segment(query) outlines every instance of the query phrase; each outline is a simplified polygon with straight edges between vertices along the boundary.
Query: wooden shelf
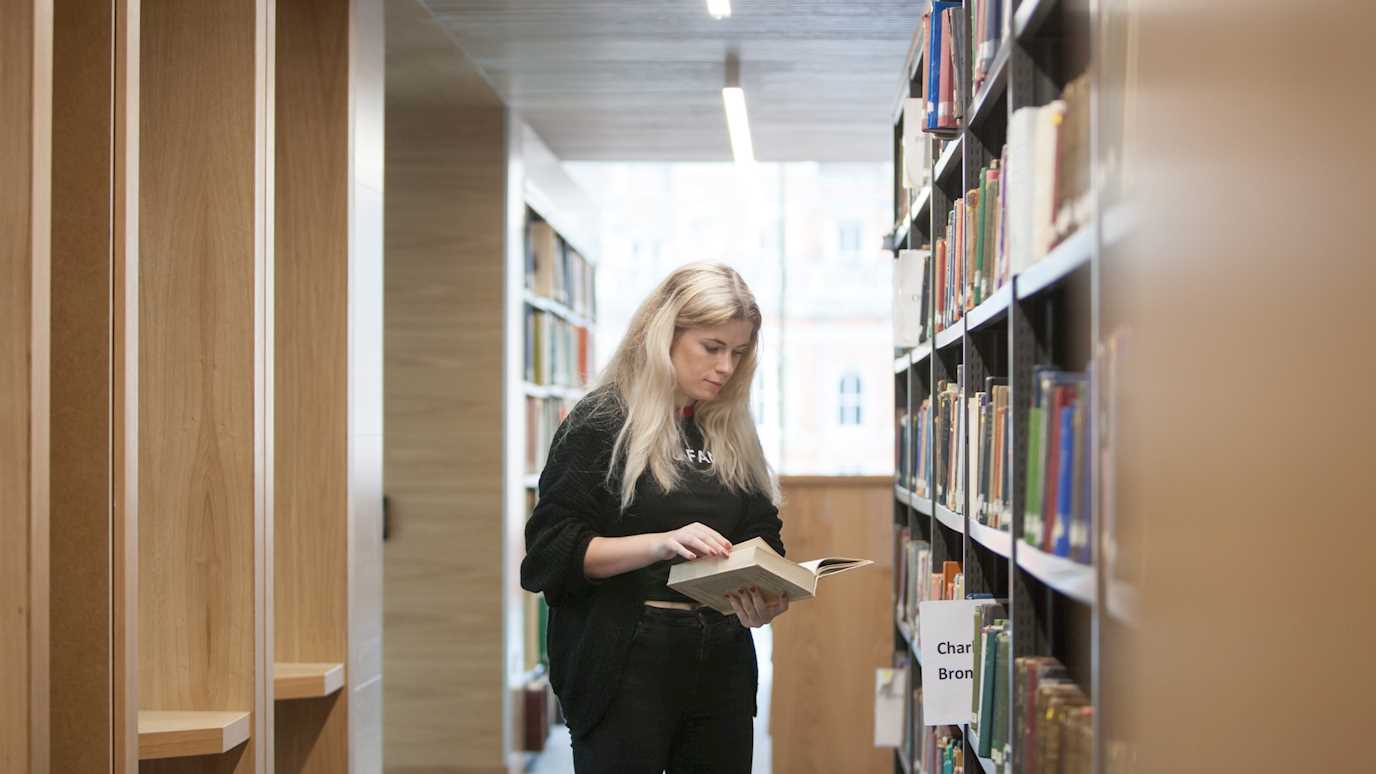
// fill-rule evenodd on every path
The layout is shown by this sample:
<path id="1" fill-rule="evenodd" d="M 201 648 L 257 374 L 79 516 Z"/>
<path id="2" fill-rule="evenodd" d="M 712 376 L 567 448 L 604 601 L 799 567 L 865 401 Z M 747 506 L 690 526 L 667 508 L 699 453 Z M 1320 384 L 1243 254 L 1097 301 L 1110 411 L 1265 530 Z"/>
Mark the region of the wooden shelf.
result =
<path id="1" fill-rule="evenodd" d="M 284 700 L 325 697 L 339 691 L 344 685 L 344 666 L 340 663 L 311 663 L 279 662 L 274 664 L 274 698 L 279 701 Z"/>
<path id="2" fill-rule="evenodd" d="M 964 327 L 961 320 L 957 320 L 948 327 L 937 332 L 935 339 L 935 348 L 939 350 L 960 342 L 964 332 Z"/>
<path id="3" fill-rule="evenodd" d="M 1057 285 L 1080 267 L 1088 265 L 1094 250 L 1093 228 L 1084 227 L 1064 240 L 1043 258 L 1022 271 L 1014 279 L 1017 297 L 1021 299 L 1029 299 Z"/>
<path id="4" fill-rule="evenodd" d="M 1080 564 L 1065 558 L 1046 553 L 1028 543 L 1020 542 L 1017 547 L 1017 565 L 1047 586 L 1060 593 L 1087 605 L 1093 605 L 1095 600 L 1095 589 L 1094 568 L 1089 565 Z"/>
<path id="5" fill-rule="evenodd" d="M 524 289 L 524 300 L 526 304 L 553 314 L 576 326 L 583 327 L 591 327 L 595 325 L 595 321 L 576 312 L 566 305 L 555 300 L 539 296 L 529 289 Z"/>
<path id="6" fill-rule="evenodd" d="M 982 126 L 989 118 L 1000 113 L 994 109 L 1007 93 L 1007 74 L 1011 47 L 1009 41 L 1005 38 L 996 54 L 983 87 L 973 100 L 968 115 L 967 124 L 972 127 Z"/>
<path id="7" fill-rule="evenodd" d="M 943 149 L 937 161 L 933 175 L 933 180 L 939 183 L 945 180 L 948 176 L 958 173 L 962 170 L 962 157 L 963 135 L 957 135 L 953 140 L 949 141 Z M 961 181 L 957 180 L 958 186 Z"/>
<path id="8" fill-rule="evenodd" d="M 939 504 L 934 504 L 934 515 L 938 521 L 950 529 L 962 534 L 965 532 L 964 525 L 964 517 L 960 514 L 954 512 Z"/>
<path id="9" fill-rule="evenodd" d="M 992 528 L 979 523 L 972 517 L 968 526 L 970 538 L 975 542 L 987 548 L 1000 556 L 1008 559 L 1011 555 L 1011 546 L 1012 540 L 1011 535 L 1008 531 Z"/>
<path id="10" fill-rule="evenodd" d="M 966 314 L 966 325 L 967 331 L 973 332 L 1001 319 L 1006 319 L 1012 296 L 1012 283 L 1010 282 L 997 289 L 992 295 Z"/>
<path id="11" fill-rule="evenodd" d="M 912 498 L 912 507 L 924 516 L 931 517 L 933 512 L 933 503 L 930 498 L 914 495 Z"/>
<path id="12" fill-rule="evenodd" d="M 218 754 L 226 752 L 247 741 L 250 735 L 250 713 L 234 711 L 186 711 L 140 710 L 138 714 L 139 759 L 144 760 Z"/>
<path id="13" fill-rule="evenodd" d="M 998 768 L 992 758 L 979 757 L 975 755 L 983 771 L 987 774 L 996 774 Z M 978 734 L 966 724 L 964 728 L 967 741 L 971 750 L 978 750 L 979 742 Z"/>
<path id="14" fill-rule="evenodd" d="M 1057 4 L 1058 0 L 1022 0 L 1014 16 L 1012 25 L 1014 37 L 1020 41 L 1026 41 L 1035 37 L 1045 24 Z"/>

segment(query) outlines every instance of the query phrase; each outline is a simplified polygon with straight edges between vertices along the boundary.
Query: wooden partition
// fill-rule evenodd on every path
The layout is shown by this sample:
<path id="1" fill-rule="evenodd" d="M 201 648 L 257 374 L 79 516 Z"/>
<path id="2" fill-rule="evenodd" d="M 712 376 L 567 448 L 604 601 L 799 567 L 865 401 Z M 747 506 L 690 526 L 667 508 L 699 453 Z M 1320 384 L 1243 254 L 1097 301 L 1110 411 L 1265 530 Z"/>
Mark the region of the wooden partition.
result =
<path id="1" fill-rule="evenodd" d="M 381 26 L 369 14 L 379 10 L 375 3 L 352 0 L 307 0 L 278 4 L 276 17 L 275 340 L 274 568 L 275 764 L 278 773 L 370 771 L 380 766 L 380 745 L 360 744 L 360 759 L 351 755 L 350 729 L 355 728 L 361 743 L 380 736 L 380 595 L 373 591 L 380 582 L 381 382 L 381 307 L 380 180 L 367 180 L 359 172 L 380 166 L 380 136 L 371 125 L 360 131 L 353 120 L 380 119 L 381 91 L 362 92 L 350 78 L 380 76 L 380 60 L 351 71 L 350 62 L 381 48 Z M 351 723 L 353 700 L 345 685 L 363 687 L 359 705 L 372 723 Z M 354 570 L 367 574 L 362 584 L 354 583 Z"/>
<path id="2" fill-rule="evenodd" d="M 271 158 L 267 155 L 271 74 L 267 68 L 271 5 L 265 0 L 189 3 L 178 0 L 146 0 L 141 7 L 139 206 L 138 527 L 138 646 L 140 754 L 143 772 L 261 772 L 270 770 L 272 714 L 270 686 L 271 596 L 267 589 L 271 558 L 271 348 L 269 214 L 266 207 Z"/>
<path id="3" fill-rule="evenodd" d="M 785 477 L 781 480 L 784 502 L 781 511 L 783 538 L 789 558 L 798 561 L 835 555 L 872 559 L 875 565 L 824 583 L 817 599 L 797 605 L 774 623 L 773 688 L 769 717 L 774 771 L 795 774 L 834 772 L 892 772 L 892 751 L 873 746 L 873 692 L 875 668 L 891 666 L 893 560 L 891 519 L 892 479 L 888 477 Z"/>
<path id="4" fill-rule="evenodd" d="M 0 771 L 49 772 L 48 661 L 48 458 L 50 219 L 51 3 L 32 0 L 6 0 L 0 4 L 0 186 L 0 324 L 0 489 L 5 499 L 0 508 L 0 678 Z"/>

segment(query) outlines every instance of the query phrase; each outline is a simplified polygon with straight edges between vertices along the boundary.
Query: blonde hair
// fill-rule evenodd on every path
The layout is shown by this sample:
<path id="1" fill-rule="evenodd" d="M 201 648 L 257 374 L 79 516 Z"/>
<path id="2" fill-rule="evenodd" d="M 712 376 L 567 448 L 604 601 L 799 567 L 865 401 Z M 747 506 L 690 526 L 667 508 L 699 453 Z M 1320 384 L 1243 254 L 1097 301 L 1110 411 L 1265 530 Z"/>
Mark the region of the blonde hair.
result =
<path id="1" fill-rule="evenodd" d="M 748 347 L 735 370 L 715 399 L 699 403 L 693 411 L 718 478 L 733 491 L 761 492 L 777 503 L 778 490 L 749 411 L 750 390 L 757 365 L 758 337 L 762 316 L 751 291 L 737 272 L 724 264 L 694 263 L 675 270 L 642 302 L 614 356 L 597 381 L 594 392 L 618 403 L 625 419 L 614 444 L 608 482 L 614 482 L 618 462 L 624 463 L 620 471 L 621 511 L 625 511 L 633 502 L 636 482 L 647 469 L 664 491 L 672 491 L 680 482 L 679 460 L 685 448 L 674 399 L 677 382 L 670 352 L 677 335 L 686 329 L 718 326 L 738 319 L 748 322 L 752 328 Z"/>

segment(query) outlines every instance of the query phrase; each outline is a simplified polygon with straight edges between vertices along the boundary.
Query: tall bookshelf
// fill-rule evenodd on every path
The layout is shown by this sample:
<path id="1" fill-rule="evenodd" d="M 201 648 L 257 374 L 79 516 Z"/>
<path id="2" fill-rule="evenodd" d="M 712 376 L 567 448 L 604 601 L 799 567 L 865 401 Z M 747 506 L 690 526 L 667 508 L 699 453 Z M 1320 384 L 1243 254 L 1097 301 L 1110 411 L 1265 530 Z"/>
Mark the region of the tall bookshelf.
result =
<path id="1" fill-rule="evenodd" d="M 1104 521 L 1098 507 L 1098 436 L 1088 432 L 1090 561 L 1081 564 L 1025 542 L 1028 441 L 1034 367 L 1044 365 L 1067 371 L 1091 372 L 1097 340 L 1097 266 L 1106 231 L 1115 233 L 1122 207 L 1108 207 L 1092 192 L 1086 221 L 978 304 L 965 307 L 960 319 L 939 330 L 930 302 L 925 306 L 927 331 L 935 332 L 915 347 L 895 350 L 895 418 L 914 413 L 926 398 L 935 406 L 940 382 L 957 382 L 957 368 L 965 373 L 958 390 L 965 399 L 984 389 L 985 377 L 1007 378 L 1010 393 L 1009 518 L 1004 530 L 971 519 L 972 496 L 967 485 L 952 509 L 942 504 L 912 465 L 918 453 L 934 453 L 930 436 L 920 450 L 897 423 L 894 535 L 899 542 L 903 531 L 930 544 L 933 570 L 945 559 L 961 562 L 965 595 L 990 594 L 1002 603 L 1009 622 L 1012 657 L 1054 656 L 1095 708 L 1091 770 L 1103 772 L 1105 755 L 1099 732 L 1103 627 L 1131 625 L 1131 593 L 1116 584 L 1106 591 L 1100 560 Z M 1000 157 L 1015 110 L 1049 104 L 1060 96 L 1068 83 L 1083 75 L 1088 83 L 1091 193 L 1102 171 L 1096 168 L 1098 83 L 1093 52 L 1099 35 L 1096 5 L 1086 0 L 1003 0 L 1001 37 L 981 88 L 972 90 L 968 21 L 963 26 L 963 44 L 957 46 L 958 100 L 963 106 L 958 128 L 939 140 L 928 137 L 927 180 L 903 187 L 904 97 L 921 97 L 928 66 L 926 44 L 917 40 L 904 69 L 903 85 L 894 119 L 894 251 L 929 247 L 946 236 L 948 214 L 965 192 L 979 188 L 981 170 Z M 1014 732 L 1015 683 L 1012 663 L 998 665 L 1008 671 L 1007 743 L 1002 752 L 981 759 L 969 724 L 960 727 L 966 772 L 1024 771 L 1028 762 Z M 913 707 L 922 676 L 916 624 L 895 607 L 894 657 L 909 664 L 909 733 L 918 707 Z M 895 772 L 922 773 L 920 738 L 912 751 L 902 746 L 895 751 Z M 1098 431 L 1098 378 L 1089 378 L 1089 415 Z M 928 265 L 926 288 L 931 293 L 934 269 Z M 895 545 L 895 561 L 904 561 L 901 546 Z M 1106 613 L 1106 598 L 1119 603 Z M 976 446 L 967 436 L 966 455 Z M 964 18 L 970 2 L 956 12 Z"/>

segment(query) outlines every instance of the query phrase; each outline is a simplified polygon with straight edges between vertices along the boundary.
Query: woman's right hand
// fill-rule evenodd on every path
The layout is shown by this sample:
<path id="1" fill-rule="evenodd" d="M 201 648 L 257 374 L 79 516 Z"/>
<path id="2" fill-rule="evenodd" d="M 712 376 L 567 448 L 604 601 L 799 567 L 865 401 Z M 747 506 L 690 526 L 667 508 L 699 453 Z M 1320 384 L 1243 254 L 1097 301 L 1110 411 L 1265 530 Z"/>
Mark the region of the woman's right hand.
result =
<path id="1" fill-rule="evenodd" d="M 705 556 L 727 557 L 732 549 L 732 544 L 716 531 L 698 522 L 695 522 L 672 532 L 658 533 L 654 546 L 654 555 L 656 562 L 680 557 L 690 560 Z"/>

